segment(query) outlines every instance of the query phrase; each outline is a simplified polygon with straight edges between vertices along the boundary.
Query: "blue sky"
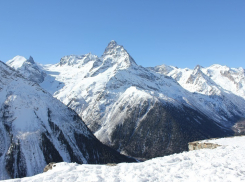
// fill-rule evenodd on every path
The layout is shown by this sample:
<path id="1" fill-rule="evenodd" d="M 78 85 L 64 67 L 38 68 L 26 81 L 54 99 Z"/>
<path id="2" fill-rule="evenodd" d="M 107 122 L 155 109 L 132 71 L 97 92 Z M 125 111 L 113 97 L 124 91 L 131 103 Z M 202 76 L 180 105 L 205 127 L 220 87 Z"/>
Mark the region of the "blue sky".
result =
<path id="1" fill-rule="evenodd" d="M 111 0 L 44 0 L 40 1 L 36 0 L 0 0 L 0 60 L 5 62 L 17 55 L 21 55 L 28 58 L 31 54 L 35 61 L 43 64 L 54 63 L 58 63 L 62 56 L 73 54 L 82 55 L 90 52 L 99 56 L 103 54 L 105 48 L 111 40 L 116 40 L 118 44 L 123 45 L 139 65 L 146 66 L 154 66 L 163 64 L 176 66 L 182 68 L 186 67 L 193 68 L 198 64 L 205 67 L 214 64 L 226 65 L 232 67 L 241 67 L 245 68 L 245 0 L 185 0 L 187 1 L 179 0 Z"/>

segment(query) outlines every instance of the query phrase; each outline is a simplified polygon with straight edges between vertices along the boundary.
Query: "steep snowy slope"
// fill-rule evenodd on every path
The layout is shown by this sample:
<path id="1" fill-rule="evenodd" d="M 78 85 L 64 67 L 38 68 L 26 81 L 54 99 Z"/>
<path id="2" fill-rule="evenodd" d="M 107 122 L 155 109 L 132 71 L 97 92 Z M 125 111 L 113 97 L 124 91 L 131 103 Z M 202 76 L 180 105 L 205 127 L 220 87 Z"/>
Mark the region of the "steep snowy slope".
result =
<path id="1" fill-rule="evenodd" d="M 99 142 L 93 135 L 83 122 L 79 116 L 73 111 L 44 90 L 36 83 L 25 79 L 17 72 L 0 61 L 0 139 L 0 179 L 4 179 L 29 176 L 42 172 L 44 167 L 50 162 L 60 162 L 64 161 L 68 162 L 87 163 L 98 163 L 129 162 L 134 160 L 122 155 Z"/>
<path id="2" fill-rule="evenodd" d="M 135 181 L 139 182 L 146 181 L 163 182 L 161 181 L 176 182 L 228 182 L 236 182 L 245 181 L 245 137 L 225 138 L 208 141 L 216 144 L 223 145 L 215 149 L 205 149 L 181 153 L 154 159 L 139 163 L 133 163 L 129 164 L 123 163 L 115 166 L 97 165 L 81 165 L 65 163 L 58 163 L 55 168 L 45 173 L 37 175 L 32 177 L 12 180 L 8 181 L 17 182 L 38 182 L 43 181 L 47 182 L 58 181 L 62 182 L 71 181 L 97 181 L 101 182 L 108 181 L 118 181 L 122 182 Z"/>
<path id="3" fill-rule="evenodd" d="M 230 68 L 226 66 L 217 65 L 213 65 L 207 68 L 203 68 L 202 71 L 208 76 L 217 84 L 221 86 L 223 88 L 245 99 L 245 70 L 242 68 Z"/>
<path id="4" fill-rule="evenodd" d="M 229 93 L 225 93 L 214 81 L 207 84 L 209 94 L 213 93 L 212 89 L 218 93 L 223 93 L 210 96 L 205 94 L 205 90 L 194 93 L 182 86 L 175 80 L 169 76 L 158 73 L 153 69 L 149 69 L 139 66 L 122 46 L 118 45 L 115 41 L 111 41 L 100 58 L 91 54 L 80 56 L 76 56 L 72 55 L 63 57 L 58 64 L 42 66 L 47 75 L 44 80 L 40 85 L 46 90 L 69 107 L 75 110 L 82 118 L 99 140 L 123 153 L 136 157 L 143 158 L 150 158 L 187 150 L 187 143 L 194 140 L 231 135 L 234 133 L 231 128 L 239 118 L 245 117 L 245 101 L 236 95 Z M 208 77 L 201 73 L 198 67 L 192 78 L 189 79 L 191 83 L 199 82 L 205 86 L 205 81 Z M 166 67 L 158 68 L 166 73 L 177 70 L 175 67 Z"/>
<path id="5" fill-rule="evenodd" d="M 245 78 L 244 69 L 242 68 L 234 69 L 236 68 L 228 68 L 227 66 L 215 65 L 205 68 L 198 65 L 192 70 L 187 68 L 181 69 L 174 67 L 163 65 L 154 68 L 150 68 L 150 70 L 153 70 L 158 73 L 169 76 L 175 79 L 182 87 L 191 92 L 195 94 L 201 102 L 207 101 L 201 97 L 202 95 L 207 96 L 213 100 L 211 103 L 218 112 L 225 117 L 225 120 L 239 120 L 244 118 L 244 112 L 245 88 L 244 86 L 245 82 Z M 237 134 L 240 132 L 235 128 Z M 216 107 L 218 103 L 220 107 Z M 235 116 L 239 116 L 242 118 L 237 117 Z"/>
<path id="6" fill-rule="evenodd" d="M 46 73 L 36 64 L 31 56 L 27 59 L 21 56 L 17 56 L 10 60 L 6 63 L 6 64 L 18 71 L 20 73 L 24 75 L 28 79 L 35 82 L 40 83 L 44 81 L 44 77 L 46 76 Z"/>

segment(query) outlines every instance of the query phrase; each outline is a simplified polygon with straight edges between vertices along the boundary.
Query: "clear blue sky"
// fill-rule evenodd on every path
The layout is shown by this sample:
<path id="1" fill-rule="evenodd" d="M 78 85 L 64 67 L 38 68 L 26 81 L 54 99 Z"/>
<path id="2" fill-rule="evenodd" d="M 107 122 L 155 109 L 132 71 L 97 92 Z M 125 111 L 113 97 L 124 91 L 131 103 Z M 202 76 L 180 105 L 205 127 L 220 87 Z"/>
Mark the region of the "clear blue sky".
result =
<path id="1" fill-rule="evenodd" d="M 17 55 L 21 55 L 28 58 L 31 54 L 35 61 L 43 64 L 54 63 L 58 63 L 62 56 L 73 54 L 82 55 L 90 52 L 99 56 L 101 56 L 108 43 L 112 40 L 116 40 L 118 44 L 123 45 L 139 65 L 146 66 L 154 66 L 164 64 L 171 65 L 183 68 L 186 67 L 193 68 L 198 64 L 206 67 L 215 64 L 226 65 L 232 67 L 241 67 L 245 68 L 245 0 L 134 0 L 19 0 L 0 0 L 0 60 L 5 62 Z"/>

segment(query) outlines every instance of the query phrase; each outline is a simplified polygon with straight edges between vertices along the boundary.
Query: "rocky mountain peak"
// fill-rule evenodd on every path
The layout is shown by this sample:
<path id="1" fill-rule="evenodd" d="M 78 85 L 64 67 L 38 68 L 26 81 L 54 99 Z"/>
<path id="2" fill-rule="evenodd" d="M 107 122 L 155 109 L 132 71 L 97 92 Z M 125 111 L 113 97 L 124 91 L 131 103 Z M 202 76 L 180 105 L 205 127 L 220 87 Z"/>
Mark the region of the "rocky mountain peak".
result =
<path id="1" fill-rule="evenodd" d="M 204 68 L 202 66 L 198 65 L 194 68 L 194 69 L 192 73 L 192 75 L 202 75 L 202 77 L 204 73 L 203 73 L 201 69 Z"/>
<path id="2" fill-rule="evenodd" d="M 123 52 L 124 53 L 126 52 L 127 54 L 127 52 L 124 48 L 123 46 L 117 44 L 116 41 L 112 40 L 113 41 L 110 41 L 103 54 L 104 55 L 108 55 L 108 54 L 110 55 L 119 53 Z"/>
<path id="3" fill-rule="evenodd" d="M 27 59 L 25 57 L 17 55 L 18 56 L 16 56 L 12 59 L 6 62 L 6 64 L 10 66 L 15 69 L 17 69 L 21 67 L 22 67 L 22 66 L 26 61 Z"/>
<path id="4" fill-rule="evenodd" d="M 189 77 L 186 82 L 188 84 L 198 84 L 200 80 L 201 78 L 202 80 L 202 81 L 206 82 L 208 78 L 205 76 L 201 69 L 202 67 L 199 65 L 197 65 L 194 69 L 192 73 Z"/>
<path id="5" fill-rule="evenodd" d="M 30 56 L 29 59 L 27 59 L 28 62 L 32 64 L 35 64 L 34 60 L 32 56 Z"/>
<path id="6" fill-rule="evenodd" d="M 35 62 L 32 56 L 29 57 L 29 59 L 24 58 L 26 57 L 21 56 L 17 56 L 5 63 L 7 64 L 7 65 L 13 68 L 23 75 L 26 78 L 32 81 L 39 83 L 43 82 L 44 78 L 45 78 L 46 74 Z"/>
<path id="7" fill-rule="evenodd" d="M 137 65 L 135 61 L 134 60 L 123 46 L 117 44 L 116 41 L 112 40 L 108 45 L 105 50 L 101 58 L 102 59 L 104 63 L 108 64 L 108 63 L 112 65 L 117 64 L 122 68 L 127 68 L 133 65 Z"/>
<path id="8" fill-rule="evenodd" d="M 114 46 L 118 45 L 116 41 L 114 40 L 110 41 L 110 43 L 108 44 L 108 48 L 110 45 L 110 47 L 114 47 Z"/>
<path id="9" fill-rule="evenodd" d="M 89 62 L 90 61 L 97 61 L 100 59 L 97 56 L 90 53 L 83 55 L 71 55 L 65 56 L 61 58 L 59 64 L 58 62 L 58 66 L 62 66 L 64 65 L 71 66 L 75 67 L 73 66 L 78 66 L 78 67 L 83 65 Z"/>
<path id="10" fill-rule="evenodd" d="M 31 64 L 32 66 L 36 65 L 36 64 L 32 56 L 30 56 L 27 60 L 25 57 L 21 56 L 17 55 L 19 56 L 16 56 L 12 59 L 6 62 L 6 64 L 12 67 L 17 70 L 22 69 L 22 67 L 29 67 Z"/>
<path id="11" fill-rule="evenodd" d="M 173 69 L 174 71 L 174 68 L 170 66 L 168 66 L 164 64 L 162 65 L 161 65 L 154 67 L 150 67 L 149 69 L 161 74 L 166 75 L 172 71 Z"/>
<path id="12" fill-rule="evenodd" d="M 194 71 L 198 72 L 196 71 L 201 71 L 201 68 L 204 68 L 202 66 L 198 65 L 194 68 Z"/>

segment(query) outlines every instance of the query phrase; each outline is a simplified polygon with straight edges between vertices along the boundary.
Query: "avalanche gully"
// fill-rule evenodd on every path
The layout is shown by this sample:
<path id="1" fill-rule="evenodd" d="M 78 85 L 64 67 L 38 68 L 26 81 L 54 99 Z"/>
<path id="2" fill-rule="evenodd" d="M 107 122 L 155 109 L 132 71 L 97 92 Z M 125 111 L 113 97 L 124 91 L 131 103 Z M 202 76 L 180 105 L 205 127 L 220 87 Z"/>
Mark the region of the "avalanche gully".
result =
<path id="1" fill-rule="evenodd" d="M 62 57 L 59 63 L 55 64 L 43 65 L 34 62 L 32 56 L 28 59 L 18 56 L 7 62 L 8 65 L 16 70 L 26 78 L 37 83 L 45 90 L 73 110 L 81 117 L 88 127 L 101 142 L 115 149 L 121 153 L 140 159 L 149 159 L 155 157 L 167 155 L 187 150 L 187 142 L 210 138 L 244 134 L 245 102 L 245 76 L 243 68 L 234 69 L 224 66 L 216 65 L 206 68 L 198 66 L 193 70 L 189 69 L 180 69 L 175 67 L 163 65 L 150 68 L 146 68 L 138 65 L 122 45 L 118 45 L 115 41 L 111 41 L 106 48 L 102 56 L 99 57 L 90 53 L 85 55 L 71 55 Z"/>

